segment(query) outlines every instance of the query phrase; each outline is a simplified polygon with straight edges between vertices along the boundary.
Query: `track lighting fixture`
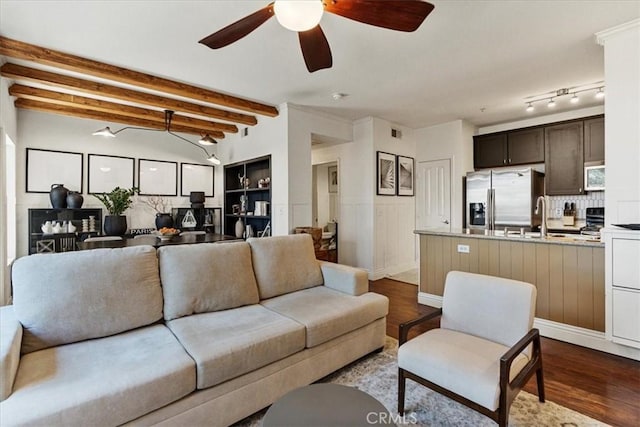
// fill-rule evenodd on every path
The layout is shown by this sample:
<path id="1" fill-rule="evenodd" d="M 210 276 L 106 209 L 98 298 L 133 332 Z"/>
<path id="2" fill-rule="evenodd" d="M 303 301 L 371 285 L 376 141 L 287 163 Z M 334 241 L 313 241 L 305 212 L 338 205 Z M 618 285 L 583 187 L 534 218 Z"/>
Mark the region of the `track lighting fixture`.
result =
<path id="1" fill-rule="evenodd" d="M 524 100 L 526 105 L 525 110 L 530 113 L 534 111 L 534 103 L 539 102 L 546 101 L 548 108 L 554 108 L 557 104 L 556 99 L 566 96 L 571 96 L 569 102 L 573 104 L 579 103 L 579 93 L 590 91 L 597 91 L 594 96 L 600 99 L 605 97 L 604 86 L 595 86 L 604 83 L 602 82 L 598 82 L 587 86 L 580 87 L 564 88 L 536 96 L 532 96 Z"/>
<path id="2" fill-rule="evenodd" d="M 179 139 L 189 143 L 197 147 L 205 152 L 207 161 L 219 166 L 222 162 L 213 154 L 210 155 L 205 148 L 181 136 L 176 134 L 171 131 L 171 123 L 174 112 L 170 110 L 165 110 L 165 129 L 158 129 L 138 127 L 125 127 L 115 131 L 112 131 L 108 126 L 92 133 L 92 135 L 99 136 L 103 136 L 113 138 L 119 133 L 125 130 L 130 129 L 150 131 L 158 131 L 165 132 Z M 213 145 L 218 142 L 212 138 L 206 133 L 198 142 L 203 145 Z"/>

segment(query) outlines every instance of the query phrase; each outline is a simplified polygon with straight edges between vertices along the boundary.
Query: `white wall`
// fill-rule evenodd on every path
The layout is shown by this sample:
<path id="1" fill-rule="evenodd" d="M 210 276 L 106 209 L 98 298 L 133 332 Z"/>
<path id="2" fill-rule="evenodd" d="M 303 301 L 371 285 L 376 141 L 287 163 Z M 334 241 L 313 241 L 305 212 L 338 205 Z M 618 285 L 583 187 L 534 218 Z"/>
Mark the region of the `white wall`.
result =
<path id="1" fill-rule="evenodd" d="M 288 167 L 289 157 L 288 148 L 287 125 L 286 105 L 281 105 L 279 116 L 272 118 L 258 116 L 258 125 L 248 128 L 248 136 L 242 137 L 238 134 L 227 134 L 226 138 L 218 142 L 218 155 L 223 164 L 219 167 L 220 177 L 216 176 L 216 194 L 223 194 L 223 166 L 229 164 L 247 160 L 271 154 L 271 217 L 272 235 L 285 235 L 289 233 L 289 219 L 288 208 L 289 198 Z"/>
<path id="2" fill-rule="evenodd" d="M 478 135 L 486 134 L 490 133 L 522 128 L 531 126 L 535 126 L 562 121 L 604 114 L 605 110 L 605 106 L 595 106 L 593 107 L 585 108 L 568 111 L 525 119 L 517 121 L 504 123 L 495 125 L 478 128 Z M 607 93 L 609 92 L 608 83 L 607 84 Z M 607 99 L 610 97 L 607 94 Z"/>
<path id="3" fill-rule="evenodd" d="M 16 111 L 11 98 L 8 94 L 8 80 L 4 78 L 0 78 L 0 164 L 2 164 L 2 168 L 0 168 L 0 305 L 8 304 L 8 299 L 10 294 L 9 279 L 7 264 L 7 236 L 5 224 L 7 220 L 7 195 L 5 190 L 7 179 L 5 167 L 4 168 L 6 154 L 5 149 L 5 135 L 13 141 L 17 142 L 17 118 Z M 0 63 L 4 63 L 5 59 L 1 59 Z"/>
<path id="4" fill-rule="evenodd" d="M 416 149 L 416 162 L 446 159 L 451 159 L 451 229 L 462 228 L 462 179 L 468 171 L 473 170 L 473 135 L 476 127 L 465 121 L 458 120 L 424 128 L 415 131 Z M 426 201 L 417 199 L 415 203 L 423 203 Z"/>
<path id="5" fill-rule="evenodd" d="M 604 44 L 605 56 L 605 72 L 606 92 L 605 115 L 605 149 L 606 167 L 605 216 L 606 227 L 616 223 L 640 223 L 640 65 L 640 19 L 630 23 L 598 34 L 599 43 Z"/>
<path id="6" fill-rule="evenodd" d="M 315 182 L 314 187 L 315 193 L 313 196 L 315 203 L 315 208 L 313 213 L 314 217 L 313 225 L 319 227 L 324 227 L 328 222 L 338 218 L 338 212 L 336 208 L 339 196 L 338 193 L 329 193 L 329 167 L 337 166 L 337 162 L 331 162 L 312 166 L 315 171 Z M 317 217 L 317 223 L 315 220 Z"/>
<path id="7" fill-rule="evenodd" d="M 92 137 L 91 132 L 108 125 L 114 130 L 123 127 L 120 125 L 24 110 L 18 110 L 17 162 L 18 256 L 28 254 L 28 240 L 27 209 L 32 208 L 46 208 L 51 206 L 48 194 L 26 193 L 25 180 L 26 147 L 35 148 L 79 152 L 84 153 L 83 190 L 84 208 L 103 208 L 102 204 L 94 197 L 88 194 L 87 180 L 88 170 L 86 154 L 102 154 L 178 162 L 178 180 L 180 162 L 208 164 L 201 150 L 166 133 L 130 130 L 120 133 L 117 138 Z M 138 200 L 126 213 L 129 228 L 139 228 L 154 227 L 155 212 Z M 221 167 L 217 166 L 215 177 L 215 198 L 206 198 L 206 207 L 221 206 Z M 169 197 L 173 207 L 188 207 L 190 203 L 188 197 Z M 137 159 L 135 169 L 135 182 L 137 186 Z M 188 135 L 183 135 L 189 139 L 198 139 Z"/>
<path id="8" fill-rule="evenodd" d="M 374 239 L 374 270 L 372 279 L 376 279 L 411 269 L 417 265 L 416 237 L 413 233 L 415 229 L 415 197 L 401 196 L 384 196 L 374 195 L 374 203 L 373 235 Z M 373 146 L 374 156 L 372 160 L 374 177 L 371 181 L 375 183 L 377 178 L 375 175 L 376 151 L 381 151 L 403 156 L 415 158 L 416 154 L 416 143 L 413 130 L 408 128 L 399 126 L 375 117 L 371 122 L 372 128 Z M 401 131 L 401 138 L 391 138 L 391 128 Z"/>

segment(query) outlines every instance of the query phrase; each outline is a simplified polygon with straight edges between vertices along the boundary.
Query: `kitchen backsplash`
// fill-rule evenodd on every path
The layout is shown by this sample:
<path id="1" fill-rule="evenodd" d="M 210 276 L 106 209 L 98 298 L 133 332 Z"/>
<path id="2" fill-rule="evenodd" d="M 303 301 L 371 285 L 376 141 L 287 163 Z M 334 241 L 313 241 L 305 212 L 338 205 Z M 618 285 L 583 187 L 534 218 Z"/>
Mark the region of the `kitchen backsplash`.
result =
<path id="1" fill-rule="evenodd" d="M 586 208 L 591 207 L 604 207 L 604 191 L 599 191 L 597 192 L 591 192 L 585 195 L 550 196 L 547 196 L 547 212 L 548 218 L 561 218 L 562 216 L 565 203 L 575 203 L 576 209 L 576 219 L 586 219 Z"/>

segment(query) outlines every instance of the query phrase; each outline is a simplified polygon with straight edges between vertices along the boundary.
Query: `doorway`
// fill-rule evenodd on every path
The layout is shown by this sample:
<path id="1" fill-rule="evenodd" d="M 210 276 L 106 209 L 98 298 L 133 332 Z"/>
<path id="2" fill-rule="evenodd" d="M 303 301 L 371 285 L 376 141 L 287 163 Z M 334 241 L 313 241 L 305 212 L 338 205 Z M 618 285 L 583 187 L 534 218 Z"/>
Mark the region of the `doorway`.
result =
<path id="1" fill-rule="evenodd" d="M 333 223 L 337 222 L 339 217 L 339 182 L 338 163 L 335 161 L 313 165 L 312 186 L 313 186 L 312 203 L 313 226 L 325 229 Z"/>
<path id="2" fill-rule="evenodd" d="M 416 189 L 417 193 L 416 204 L 416 225 L 417 229 L 421 229 L 434 228 L 451 230 L 451 159 L 441 159 L 443 160 L 424 161 L 418 162 Z"/>

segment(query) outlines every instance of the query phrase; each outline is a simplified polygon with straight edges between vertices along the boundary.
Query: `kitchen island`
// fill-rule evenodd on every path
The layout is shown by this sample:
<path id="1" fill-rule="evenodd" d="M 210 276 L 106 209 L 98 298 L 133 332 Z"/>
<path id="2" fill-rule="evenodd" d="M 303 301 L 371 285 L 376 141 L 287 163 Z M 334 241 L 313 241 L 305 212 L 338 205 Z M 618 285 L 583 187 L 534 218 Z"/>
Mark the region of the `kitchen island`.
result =
<path id="1" fill-rule="evenodd" d="M 562 328 L 566 325 L 592 331 L 599 335 L 605 331 L 605 266 L 604 243 L 594 239 L 556 235 L 542 238 L 529 234 L 506 234 L 502 231 L 489 231 L 479 230 L 479 234 L 473 234 L 466 230 L 449 231 L 435 230 L 415 230 L 420 237 L 420 265 L 419 302 L 430 305 L 439 305 L 443 292 L 446 274 L 453 270 L 464 271 L 520 280 L 534 284 L 537 290 L 536 320 L 549 321 L 552 326 Z"/>

